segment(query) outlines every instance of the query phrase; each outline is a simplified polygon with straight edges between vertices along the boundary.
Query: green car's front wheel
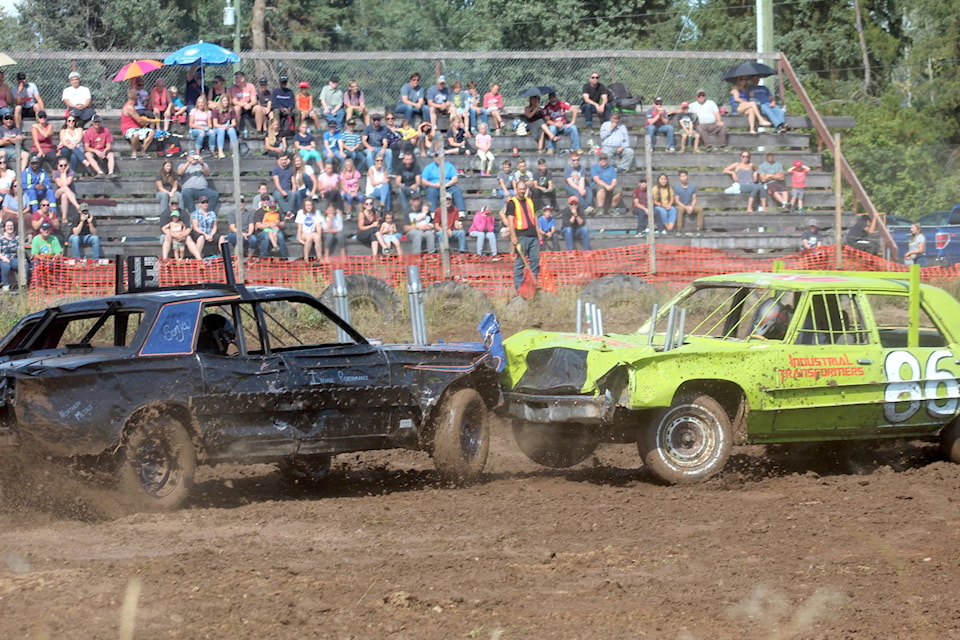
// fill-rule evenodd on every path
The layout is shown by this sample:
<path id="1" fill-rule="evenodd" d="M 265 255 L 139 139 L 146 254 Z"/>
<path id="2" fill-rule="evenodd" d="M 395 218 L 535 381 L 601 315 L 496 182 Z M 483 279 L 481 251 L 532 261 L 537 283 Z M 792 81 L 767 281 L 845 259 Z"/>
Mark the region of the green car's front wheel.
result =
<path id="1" fill-rule="evenodd" d="M 678 397 L 672 406 L 664 410 L 653 424 L 643 427 L 644 432 L 638 438 L 638 448 L 644 463 L 658 478 L 670 484 L 690 484 L 704 481 L 720 472 L 728 460 L 732 447 L 732 430 L 729 416 L 717 401 L 707 395 Z"/>

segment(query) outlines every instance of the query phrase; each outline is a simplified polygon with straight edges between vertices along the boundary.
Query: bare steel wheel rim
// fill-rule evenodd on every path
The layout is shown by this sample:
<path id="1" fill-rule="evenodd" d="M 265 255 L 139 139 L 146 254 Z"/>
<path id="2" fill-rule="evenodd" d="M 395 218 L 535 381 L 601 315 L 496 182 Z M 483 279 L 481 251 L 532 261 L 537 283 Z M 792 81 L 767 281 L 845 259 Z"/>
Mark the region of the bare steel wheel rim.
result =
<path id="1" fill-rule="evenodd" d="M 681 467 L 699 467 L 709 462 L 716 454 L 719 448 L 718 437 L 720 426 L 709 416 L 694 410 L 687 410 L 669 421 L 661 436 L 661 448 L 673 463 Z"/>
<path id="2" fill-rule="evenodd" d="M 460 445 L 465 459 L 472 461 L 477 458 L 482 448 L 483 442 L 483 434 L 484 426 L 480 416 L 480 412 L 471 410 L 475 407 L 471 406 L 463 414 L 460 426 Z"/>
<path id="3" fill-rule="evenodd" d="M 136 477 L 141 488 L 149 495 L 161 498 L 173 492 L 182 479 L 183 471 L 178 464 L 175 452 L 170 449 L 170 445 L 162 438 L 151 436 L 144 440 L 137 449 L 133 462 L 133 466 Z"/>

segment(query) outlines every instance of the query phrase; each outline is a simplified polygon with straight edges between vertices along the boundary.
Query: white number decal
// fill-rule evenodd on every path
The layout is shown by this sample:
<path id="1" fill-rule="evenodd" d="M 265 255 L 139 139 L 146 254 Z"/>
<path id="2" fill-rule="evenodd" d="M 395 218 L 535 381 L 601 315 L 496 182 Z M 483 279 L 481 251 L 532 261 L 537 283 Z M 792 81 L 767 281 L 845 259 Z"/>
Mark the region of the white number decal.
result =
<path id="1" fill-rule="evenodd" d="M 909 352 L 901 351 L 890 352 L 885 359 L 884 368 L 885 377 L 889 381 L 884 390 L 884 416 L 889 423 L 898 423 L 907 421 L 919 411 L 924 400 L 928 414 L 935 418 L 951 417 L 956 413 L 960 399 L 957 378 L 948 370 L 938 368 L 940 361 L 954 356 L 947 350 L 939 350 L 930 354 L 927 360 L 924 379 L 921 386 L 921 366 L 918 358 Z M 907 376 L 900 375 L 905 366 L 909 369 Z M 942 385 L 943 393 L 938 393 Z"/>

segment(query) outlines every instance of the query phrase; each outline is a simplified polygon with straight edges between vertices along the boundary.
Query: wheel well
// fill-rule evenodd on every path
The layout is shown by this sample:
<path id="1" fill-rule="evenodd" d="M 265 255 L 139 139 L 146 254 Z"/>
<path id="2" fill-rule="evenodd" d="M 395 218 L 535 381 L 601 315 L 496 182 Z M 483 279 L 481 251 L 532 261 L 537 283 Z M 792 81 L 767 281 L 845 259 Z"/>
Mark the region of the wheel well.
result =
<path id="1" fill-rule="evenodd" d="M 125 443 L 128 436 L 137 426 L 152 418 L 159 416 L 167 416 L 179 422 L 188 432 L 196 450 L 198 462 L 204 457 L 205 453 L 199 433 L 199 427 L 191 411 L 183 404 L 172 402 L 156 402 L 137 408 L 126 420 L 119 440 L 117 444 L 118 449 Z"/>
<path id="2" fill-rule="evenodd" d="M 718 402 L 730 418 L 736 439 L 740 440 L 741 432 L 745 427 L 746 414 L 748 409 L 745 393 L 738 385 L 730 381 L 718 380 L 691 380 L 683 383 L 675 394 L 674 399 L 685 396 L 709 395 Z"/>

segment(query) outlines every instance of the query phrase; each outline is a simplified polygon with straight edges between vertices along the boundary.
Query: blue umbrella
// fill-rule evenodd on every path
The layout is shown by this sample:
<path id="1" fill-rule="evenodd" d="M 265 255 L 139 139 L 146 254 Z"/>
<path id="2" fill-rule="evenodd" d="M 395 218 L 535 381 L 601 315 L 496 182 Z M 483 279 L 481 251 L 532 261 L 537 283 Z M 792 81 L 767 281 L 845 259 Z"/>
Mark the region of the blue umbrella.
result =
<path id="1" fill-rule="evenodd" d="M 221 46 L 211 43 L 200 41 L 200 42 L 188 45 L 168 55 L 163 61 L 165 65 L 173 65 L 188 66 L 198 62 L 202 65 L 209 64 L 216 65 L 232 63 L 236 63 L 240 61 L 239 55 Z"/>

